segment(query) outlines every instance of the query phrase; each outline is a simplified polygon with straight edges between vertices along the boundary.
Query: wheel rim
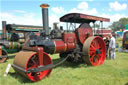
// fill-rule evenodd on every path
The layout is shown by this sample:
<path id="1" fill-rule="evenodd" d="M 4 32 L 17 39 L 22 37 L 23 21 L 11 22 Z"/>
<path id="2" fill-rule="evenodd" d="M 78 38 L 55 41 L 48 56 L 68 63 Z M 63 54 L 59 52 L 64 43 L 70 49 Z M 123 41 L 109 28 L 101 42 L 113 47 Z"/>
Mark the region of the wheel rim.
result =
<path id="1" fill-rule="evenodd" d="M 84 56 L 84 59 L 87 64 L 95 66 L 103 64 L 104 61 L 106 56 L 106 47 L 104 42 L 102 38 L 97 36 L 96 37 L 92 36 L 94 37 L 90 37 L 84 42 L 83 49 L 84 54 L 86 54 L 86 56 Z"/>
<path id="2" fill-rule="evenodd" d="M 50 69 L 43 71 L 39 72 L 29 73 L 27 73 L 27 77 L 31 80 L 35 82 L 36 81 L 38 81 L 49 75 L 52 69 Z M 35 55 L 31 56 L 29 60 L 28 61 L 26 70 L 32 68 L 36 68 L 36 67 L 40 66 L 38 62 L 38 60 L 36 56 L 36 53 Z M 45 52 L 43 56 L 44 62 L 43 60 L 44 63 L 43 64 L 44 66 L 52 63 L 52 61 L 48 54 L 46 53 Z M 46 63 L 46 61 L 47 61 L 47 62 Z"/>
<path id="3" fill-rule="evenodd" d="M 6 61 L 7 59 L 7 57 L 3 57 L 5 58 L 0 58 L 0 63 L 2 63 Z M 2 50 L 2 56 L 8 56 L 8 53 L 4 50 Z"/>

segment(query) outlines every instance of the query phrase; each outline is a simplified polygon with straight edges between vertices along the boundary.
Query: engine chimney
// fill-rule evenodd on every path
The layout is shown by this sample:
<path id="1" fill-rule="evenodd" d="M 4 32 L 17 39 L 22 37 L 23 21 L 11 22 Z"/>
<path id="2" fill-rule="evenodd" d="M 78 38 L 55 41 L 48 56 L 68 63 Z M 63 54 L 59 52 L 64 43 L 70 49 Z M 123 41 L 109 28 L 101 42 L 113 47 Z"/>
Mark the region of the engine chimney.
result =
<path id="1" fill-rule="evenodd" d="M 43 24 L 43 28 L 45 31 L 46 36 L 50 35 L 49 34 L 49 24 L 48 13 L 48 9 L 49 5 L 47 4 L 43 4 L 39 6 L 42 8 L 42 12 Z"/>
<path id="2" fill-rule="evenodd" d="M 7 39 L 6 30 L 6 21 L 2 21 L 2 33 L 3 31 L 2 35 L 2 39 Z"/>

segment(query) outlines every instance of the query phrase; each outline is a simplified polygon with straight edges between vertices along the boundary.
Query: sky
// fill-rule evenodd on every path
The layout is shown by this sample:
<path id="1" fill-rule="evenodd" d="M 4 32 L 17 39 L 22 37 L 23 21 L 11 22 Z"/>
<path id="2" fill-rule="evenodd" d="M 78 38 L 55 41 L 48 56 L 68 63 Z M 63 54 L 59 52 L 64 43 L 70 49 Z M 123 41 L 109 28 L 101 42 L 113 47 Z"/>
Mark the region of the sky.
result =
<path id="1" fill-rule="evenodd" d="M 106 27 L 110 25 L 115 21 L 117 21 L 121 18 L 125 17 L 128 18 L 128 0 L 0 0 L 0 29 L 2 28 L 1 23 L 1 21 L 7 21 L 7 24 L 14 24 L 31 25 L 37 25 L 42 26 L 42 14 L 40 6 L 41 4 L 46 3 L 50 5 L 49 10 L 49 24 L 51 28 L 54 22 L 59 22 L 59 18 L 64 15 L 70 13 L 81 13 L 96 16 L 107 18 L 111 19 L 110 20 L 110 22 L 108 22 L 104 23 L 104 27 Z M 61 23 L 60 24 L 61 26 Z"/>

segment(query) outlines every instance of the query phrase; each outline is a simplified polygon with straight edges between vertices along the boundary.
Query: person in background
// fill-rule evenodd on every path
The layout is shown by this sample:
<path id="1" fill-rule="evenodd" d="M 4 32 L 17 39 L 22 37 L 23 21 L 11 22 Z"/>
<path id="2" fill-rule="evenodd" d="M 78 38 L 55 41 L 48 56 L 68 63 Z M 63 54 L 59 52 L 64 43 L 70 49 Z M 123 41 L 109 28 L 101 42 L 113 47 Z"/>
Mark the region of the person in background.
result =
<path id="1" fill-rule="evenodd" d="M 104 39 L 106 46 L 106 59 L 108 55 L 109 41 L 109 37 L 107 36 L 106 36 L 105 41 Z"/>
<path id="2" fill-rule="evenodd" d="M 110 35 L 111 40 L 110 38 L 109 47 L 109 58 L 111 59 L 115 59 L 115 53 L 116 43 L 113 33 Z"/>

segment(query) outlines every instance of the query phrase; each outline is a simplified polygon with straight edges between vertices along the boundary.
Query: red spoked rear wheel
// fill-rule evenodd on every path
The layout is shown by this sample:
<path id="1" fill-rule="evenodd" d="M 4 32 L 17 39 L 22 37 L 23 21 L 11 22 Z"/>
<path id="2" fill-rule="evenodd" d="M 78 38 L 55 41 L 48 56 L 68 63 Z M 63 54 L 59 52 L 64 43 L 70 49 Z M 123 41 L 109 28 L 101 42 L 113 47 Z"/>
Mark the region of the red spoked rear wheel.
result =
<path id="1" fill-rule="evenodd" d="M 103 64 L 104 61 L 106 56 L 106 46 L 102 38 L 98 36 L 94 36 L 96 37 L 93 36 L 91 37 L 89 37 L 84 43 L 83 48 L 83 52 L 85 56 L 83 57 L 85 62 L 89 65 L 96 66 Z"/>

